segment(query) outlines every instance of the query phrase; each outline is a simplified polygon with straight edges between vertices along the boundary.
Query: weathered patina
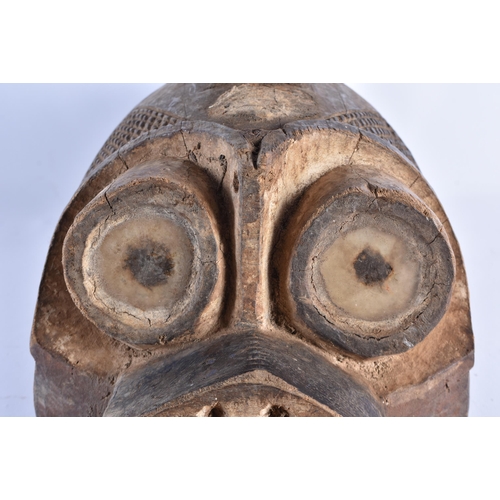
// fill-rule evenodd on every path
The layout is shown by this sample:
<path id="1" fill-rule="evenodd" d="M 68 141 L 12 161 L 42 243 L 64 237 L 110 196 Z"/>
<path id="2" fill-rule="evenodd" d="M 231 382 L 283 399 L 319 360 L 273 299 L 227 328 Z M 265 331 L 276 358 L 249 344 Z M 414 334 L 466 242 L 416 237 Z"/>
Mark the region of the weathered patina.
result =
<path id="1" fill-rule="evenodd" d="M 164 86 L 141 102 L 120 124 L 98 154 L 56 228 L 44 272 L 32 331 L 31 350 L 36 361 L 35 402 L 37 415 L 126 416 L 465 416 L 468 410 L 469 371 L 473 363 L 473 343 L 466 276 L 458 243 L 441 205 L 400 138 L 374 108 L 346 86 L 338 84 L 173 84 Z"/>

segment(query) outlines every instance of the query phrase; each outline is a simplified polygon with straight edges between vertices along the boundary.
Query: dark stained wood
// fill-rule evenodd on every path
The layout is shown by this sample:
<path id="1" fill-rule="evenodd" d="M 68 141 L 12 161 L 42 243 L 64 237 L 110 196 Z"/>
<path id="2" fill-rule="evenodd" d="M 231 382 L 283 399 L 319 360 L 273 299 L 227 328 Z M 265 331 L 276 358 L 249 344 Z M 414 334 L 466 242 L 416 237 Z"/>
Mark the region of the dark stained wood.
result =
<path id="1" fill-rule="evenodd" d="M 36 361 L 35 384 L 34 388 L 35 396 L 35 409 L 37 416 L 51 417 L 56 416 L 84 416 L 93 417 L 102 416 L 108 404 L 115 382 L 115 376 L 101 377 L 76 368 L 65 360 L 42 349 L 36 345 L 31 349 Z"/>
<path id="2" fill-rule="evenodd" d="M 468 396 L 468 374 L 474 354 L 466 277 L 459 246 L 443 209 L 401 139 L 373 107 L 343 84 L 176 84 L 164 86 L 140 103 L 120 124 L 98 154 L 56 228 L 43 275 L 32 332 L 31 349 L 36 361 L 35 400 L 38 415 L 263 416 L 284 415 L 466 415 Z"/>
<path id="3" fill-rule="evenodd" d="M 381 406 L 365 386 L 354 377 L 334 366 L 296 340 L 290 338 L 287 342 L 249 332 L 223 336 L 182 351 L 173 356 L 151 361 L 132 372 L 126 374 L 117 381 L 116 388 L 106 412 L 110 416 L 138 416 L 151 413 L 189 392 L 194 393 L 201 389 L 220 384 L 238 375 L 261 370 L 270 373 L 320 404 L 330 408 L 342 416 L 378 416 L 382 415 Z M 200 403 L 199 411 L 204 406 Z"/>
<path id="4" fill-rule="evenodd" d="M 386 400 L 387 416 L 414 416 L 418 417 L 429 416 L 449 417 L 456 416 L 466 416 L 469 408 L 469 372 L 473 364 L 473 356 L 468 356 L 440 372 L 423 383 L 409 388 L 405 387 L 390 394 Z"/>

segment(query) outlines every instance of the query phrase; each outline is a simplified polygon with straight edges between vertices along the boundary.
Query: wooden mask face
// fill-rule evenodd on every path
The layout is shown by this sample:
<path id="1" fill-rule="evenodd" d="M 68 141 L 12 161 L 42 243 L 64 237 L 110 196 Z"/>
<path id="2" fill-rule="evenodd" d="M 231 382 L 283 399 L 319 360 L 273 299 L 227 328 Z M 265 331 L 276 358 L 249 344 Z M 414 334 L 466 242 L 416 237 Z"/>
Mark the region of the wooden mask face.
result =
<path id="1" fill-rule="evenodd" d="M 37 415 L 355 416 L 425 415 L 467 415 L 468 379 L 474 357 L 466 278 L 459 247 L 444 212 L 404 144 L 376 110 L 346 86 L 330 84 L 225 84 L 203 85 L 165 85 L 138 105 L 122 122 L 102 148 L 63 215 L 54 235 L 43 275 L 32 334 L 31 350 L 36 361 L 35 400 Z"/>

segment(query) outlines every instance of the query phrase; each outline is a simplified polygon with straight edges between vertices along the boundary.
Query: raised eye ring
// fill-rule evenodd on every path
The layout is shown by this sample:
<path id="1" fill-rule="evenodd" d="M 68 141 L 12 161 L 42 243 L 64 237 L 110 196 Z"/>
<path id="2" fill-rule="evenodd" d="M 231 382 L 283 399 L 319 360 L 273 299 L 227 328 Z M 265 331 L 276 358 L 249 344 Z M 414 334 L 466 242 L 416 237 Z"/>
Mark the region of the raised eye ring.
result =
<path id="1" fill-rule="evenodd" d="M 405 351 L 417 344 L 431 331 L 444 314 L 449 301 L 454 275 L 454 257 L 441 225 L 432 212 L 415 196 L 395 180 L 380 177 L 376 172 L 364 171 L 362 176 L 343 169 L 339 169 L 328 174 L 309 189 L 288 224 L 286 242 L 281 245 L 280 258 L 287 263 L 280 272 L 280 291 L 281 303 L 288 303 L 288 318 L 296 315 L 314 332 L 353 353 L 363 356 L 374 356 Z"/>
<path id="2" fill-rule="evenodd" d="M 163 343 L 181 334 L 192 331 L 202 320 L 205 328 L 215 321 L 218 304 L 217 284 L 221 281 L 223 270 L 220 250 L 221 246 L 212 204 L 206 194 L 207 184 L 196 167 L 187 162 L 171 162 L 167 165 L 158 162 L 136 168 L 117 179 L 106 191 L 99 194 L 76 218 L 66 236 L 63 252 L 63 259 L 66 283 L 74 301 L 81 311 L 103 331 L 120 340 L 133 344 L 146 344 Z"/>

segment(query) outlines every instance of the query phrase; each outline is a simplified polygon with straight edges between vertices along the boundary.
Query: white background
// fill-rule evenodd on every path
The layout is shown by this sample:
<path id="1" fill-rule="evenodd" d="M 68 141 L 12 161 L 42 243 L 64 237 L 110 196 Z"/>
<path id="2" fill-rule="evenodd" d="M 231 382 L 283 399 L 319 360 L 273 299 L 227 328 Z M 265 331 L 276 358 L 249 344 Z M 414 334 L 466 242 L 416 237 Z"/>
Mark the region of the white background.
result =
<path id="1" fill-rule="evenodd" d="M 34 363 L 29 352 L 29 337 L 39 284 L 50 240 L 60 215 L 77 188 L 95 155 L 118 123 L 140 101 L 159 86 L 158 84 L 120 85 L 103 84 L 95 85 L 0 84 L 0 137 L 2 153 L 0 195 L 0 415 L 34 416 L 32 391 Z M 500 85 L 436 84 L 349 84 L 381 113 L 397 132 L 412 152 L 423 173 L 444 206 L 462 249 L 470 287 L 472 318 L 476 344 L 475 365 L 471 373 L 470 416 L 500 416 L 500 351 L 499 318 L 500 294 L 499 207 L 497 196 L 500 174 L 497 147 L 499 143 Z"/>

